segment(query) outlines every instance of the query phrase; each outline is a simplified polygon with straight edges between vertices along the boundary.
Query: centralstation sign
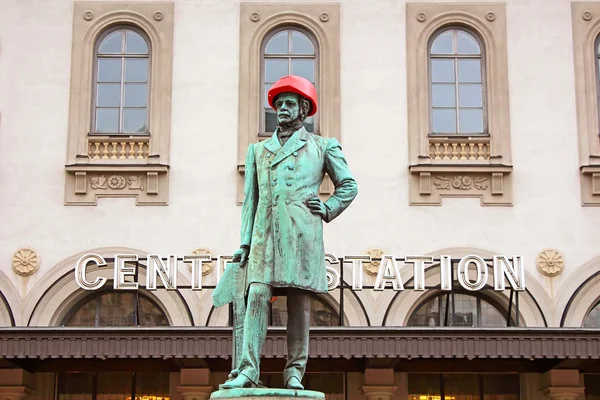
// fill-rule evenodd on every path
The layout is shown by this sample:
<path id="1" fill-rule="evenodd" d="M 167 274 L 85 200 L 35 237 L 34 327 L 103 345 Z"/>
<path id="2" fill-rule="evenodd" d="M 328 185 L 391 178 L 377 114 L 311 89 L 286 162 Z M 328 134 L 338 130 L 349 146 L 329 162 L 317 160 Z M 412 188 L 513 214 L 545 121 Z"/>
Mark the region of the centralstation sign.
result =
<path id="1" fill-rule="evenodd" d="M 399 257 L 392 255 L 383 255 L 377 258 L 366 255 L 338 257 L 331 254 L 325 254 L 328 289 L 332 290 L 339 287 L 343 276 L 342 265 L 349 265 L 351 273 L 351 289 L 357 291 L 363 290 L 363 264 L 376 261 L 380 263 L 374 285 L 368 288 L 379 291 L 389 288 L 401 292 L 405 287 L 401 273 L 406 268 L 412 269 L 412 290 L 421 291 L 425 290 L 425 271 L 427 267 L 439 265 L 440 277 L 440 290 L 449 291 L 453 289 L 453 280 L 457 279 L 459 283 L 465 290 L 476 291 L 483 289 L 488 281 L 489 268 L 491 266 L 494 291 L 505 291 L 507 281 L 512 290 L 525 291 L 525 277 L 522 256 L 495 255 L 487 260 L 477 255 L 468 255 L 458 259 L 444 254 L 440 257 L 426 256 L 409 256 Z M 113 265 L 114 274 L 113 288 L 119 290 L 136 290 L 140 288 L 137 278 L 137 267 L 143 262 L 146 272 L 146 281 L 144 289 L 152 291 L 159 289 L 178 290 L 177 273 L 180 262 L 191 265 L 191 291 L 203 291 L 202 264 L 216 261 L 217 283 L 227 265 L 232 260 L 232 256 L 219 256 L 215 258 L 208 254 L 198 255 L 186 255 L 180 258 L 173 254 L 165 258 L 155 254 L 148 254 L 145 260 L 140 258 L 137 254 L 115 254 Z M 106 259 L 96 254 L 86 254 L 78 260 L 74 270 L 76 283 L 84 290 L 98 290 L 107 283 L 107 278 L 97 276 L 91 282 L 86 275 L 86 268 L 91 265 L 103 267 L 108 265 Z M 157 286 L 157 277 L 162 281 L 162 286 Z"/>

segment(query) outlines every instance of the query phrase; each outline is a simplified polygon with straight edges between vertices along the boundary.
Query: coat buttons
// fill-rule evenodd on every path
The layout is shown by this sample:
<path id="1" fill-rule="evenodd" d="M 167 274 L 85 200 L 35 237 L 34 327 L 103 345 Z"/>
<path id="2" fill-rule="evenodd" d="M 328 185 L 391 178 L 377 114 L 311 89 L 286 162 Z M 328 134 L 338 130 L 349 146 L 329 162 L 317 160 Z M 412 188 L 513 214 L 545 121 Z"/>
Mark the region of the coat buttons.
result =
<path id="1" fill-rule="evenodd" d="M 272 204 L 274 206 L 278 205 L 277 204 L 277 201 L 273 201 Z"/>
<path id="2" fill-rule="evenodd" d="M 286 199 L 285 203 L 288 205 L 292 202 L 291 201 L 290 199 Z"/>
<path id="3" fill-rule="evenodd" d="M 268 153 L 267 156 L 269 159 L 271 157 L 271 153 Z"/>
<path id="4" fill-rule="evenodd" d="M 296 150 L 294 153 L 293 151 L 293 156 L 297 157 L 298 156 L 298 152 Z"/>
<path id="5" fill-rule="evenodd" d="M 277 183 L 276 182 L 272 182 L 271 184 L 272 186 L 276 186 Z"/>
<path id="6" fill-rule="evenodd" d="M 288 186 L 292 186 L 292 183 L 288 182 L 285 184 Z"/>

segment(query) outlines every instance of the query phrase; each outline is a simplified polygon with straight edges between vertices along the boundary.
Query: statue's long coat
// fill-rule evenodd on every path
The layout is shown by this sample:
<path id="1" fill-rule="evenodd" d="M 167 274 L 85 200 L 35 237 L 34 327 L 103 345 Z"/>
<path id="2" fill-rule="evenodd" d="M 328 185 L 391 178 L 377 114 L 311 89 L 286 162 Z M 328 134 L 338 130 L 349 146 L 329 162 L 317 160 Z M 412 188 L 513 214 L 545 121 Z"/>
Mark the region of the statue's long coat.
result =
<path id="1" fill-rule="evenodd" d="M 351 174 L 339 143 L 336 139 L 323 137 L 309 133 L 302 127 L 291 136 L 282 147 L 276 131 L 270 139 L 249 146 L 245 166 L 245 196 L 242 211 L 241 244 L 250 247 L 247 269 L 247 284 L 258 282 L 270 285 L 276 288 L 298 288 L 320 293 L 327 291 L 322 218 L 318 215 L 312 214 L 306 204 L 309 198 L 318 196 L 325 172 L 329 175 L 335 187 L 334 193 L 325 203 L 327 214 L 324 219 L 327 223 L 336 218 L 350 204 L 357 194 L 357 184 Z"/>

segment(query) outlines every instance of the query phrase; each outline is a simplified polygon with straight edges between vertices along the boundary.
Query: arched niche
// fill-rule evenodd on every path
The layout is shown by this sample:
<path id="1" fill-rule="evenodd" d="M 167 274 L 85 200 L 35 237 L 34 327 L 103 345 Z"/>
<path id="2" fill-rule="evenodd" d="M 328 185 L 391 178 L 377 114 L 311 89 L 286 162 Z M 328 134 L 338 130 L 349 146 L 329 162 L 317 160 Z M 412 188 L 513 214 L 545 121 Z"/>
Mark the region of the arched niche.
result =
<path id="1" fill-rule="evenodd" d="M 536 280 L 526 271 L 525 274 L 526 290 L 519 293 L 519 303 L 520 325 L 531 327 L 547 327 L 543 306 L 547 306 L 547 296 Z M 388 304 L 383 321 L 384 326 L 405 326 L 413 312 L 424 302 L 430 298 L 433 292 L 440 289 L 431 289 L 423 291 L 407 290 L 397 292 Z M 475 254 L 487 259 L 499 254 L 485 250 L 472 248 L 451 248 L 436 251 L 428 254 L 435 257 L 442 255 L 449 255 L 454 258 L 461 258 L 465 256 Z M 502 292 L 496 292 L 492 290 L 485 290 L 485 297 L 505 310 L 508 310 L 509 290 Z M 429 288 L 436 288 L 440 286 L 440 268 L 438 264 L 425 269 L 425 286 Z M 488 267 L 488 279 L 487 284 L 493 286 L 493 269 Z M 404 280 L 405 284 L 412 284 L 412 280 Z M 514 319 L 515 308 L 513 304 L 512 314 Z"/>
<path id="2" fill-rule="evenodd" d="M 581 266 L 576 268 L 577 273 L 571 275 L 557 293 L 556 308 L 556 317 L 561 319 L 555 323 L 560 327 L 581 327 L 584 319 L 592 308 L 600 301 L 600 260 L 600 255 L 585 263 Z"/>
<path id="3" fill-rule="evenodd" d="M 136 254 L 140 257 L 146 257 L 147 253 L 135 249 L 120 247 L 92 249 L 72 256 L 60 262 L 44 275 L 44 279 L 40 279 L 25 300 L 23 315 L 24 324 L 31 326 L 59 326 L 63 321 L 69 310 L 81 301 L 90 292 L 80 288 L 75 281 L 74 270 L 76 262 L 85 254 L 94 253 L 107 258 L 112 258 L 116 254 Z M 169 291 L 168 290 L 144 291 L 146 295 L 158 304 L 166 314 L 171 326 L 193 326 L 197 317 L 199 304 L 199 298 L 190 290 L 181 290 Z M 87 279 L 92 280 L 96 277 L 102 277 L 113 280 L 114 274 L 113 267 L 98 267 L 89 265 L 86 270 Z M 178 283 L 182 285 L 190 285 L 187 275 L 187 268 L 179 267 Z M 138 274 L 140 283 L 146 280 L 146 269 L 140 266 Z"/>

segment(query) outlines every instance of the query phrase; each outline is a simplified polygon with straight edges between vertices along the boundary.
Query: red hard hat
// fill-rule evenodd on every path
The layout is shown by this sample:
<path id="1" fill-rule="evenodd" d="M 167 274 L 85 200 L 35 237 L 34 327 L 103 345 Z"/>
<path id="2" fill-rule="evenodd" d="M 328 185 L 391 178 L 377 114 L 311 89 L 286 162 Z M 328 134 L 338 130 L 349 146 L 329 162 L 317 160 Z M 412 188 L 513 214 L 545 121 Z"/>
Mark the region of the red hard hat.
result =
<path id="1" fill-rule="evenodd" d="M 317 93 L 315 88 L 311 82 L 304 78 L 299 76 L 286 76 L 275 82 L 268 92 L 268 104 L 275 110 L 274 101 L 279 94 L 289 92 L 298 94 L 306 98 L 312 103 L 307 116 L 313 116 L 317 111 Z"/>

